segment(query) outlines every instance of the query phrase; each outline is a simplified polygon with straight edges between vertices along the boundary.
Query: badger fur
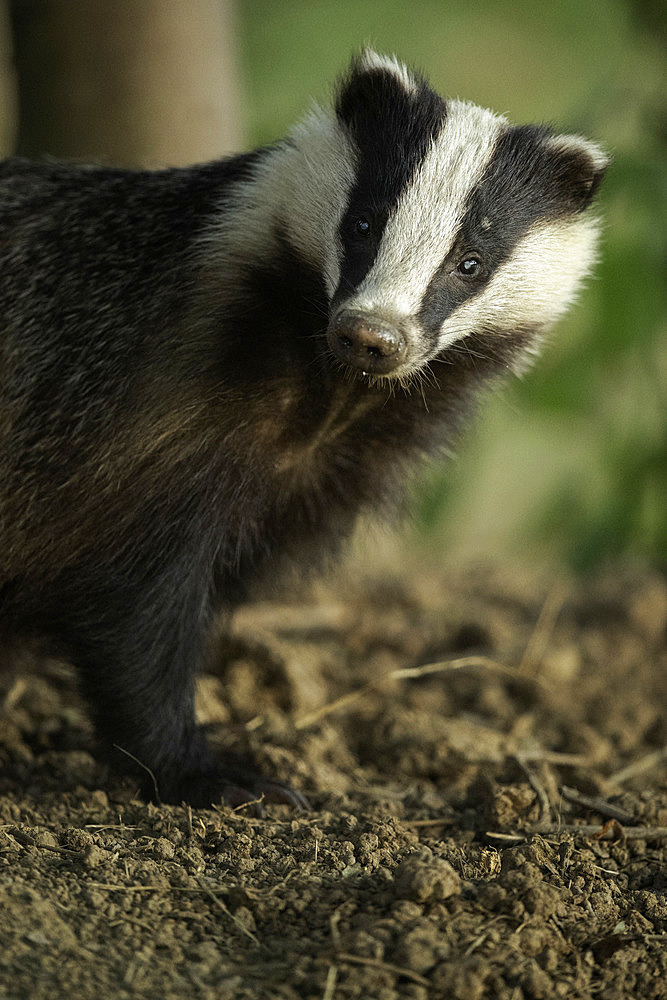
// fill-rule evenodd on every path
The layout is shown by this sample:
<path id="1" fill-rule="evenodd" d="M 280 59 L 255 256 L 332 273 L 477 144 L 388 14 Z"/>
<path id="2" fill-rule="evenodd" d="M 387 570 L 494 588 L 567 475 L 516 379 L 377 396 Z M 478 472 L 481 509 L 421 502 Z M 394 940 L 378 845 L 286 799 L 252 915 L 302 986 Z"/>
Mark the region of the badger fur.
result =
<path id="1" fill-rule="evenodd" d="M 596 220 L 588 210 L 606 166 L 605 154 L 591 142 L 541 126 L 511 126 L 506 119 L 469 103 L 442 100 L 423 79 L 395 60 L 366 51 L 337 86 L 332 108 L 314 110 L 282 143 L 222 161 L 183 169 L 132 171 L 7 160 L 0 165 L 0 638 L 6 650 L 36 637 L 77 666 L 99 738 L 114 758 L 151 771 L 161 800 L 205 805 L 265 795 L 303 806 L 302 796 L 211 756 L 193 715 L 194 670 L 204 655 L 213 613 L 242 599 L 249 584 L 288 560 L 332 550 L 350 532 L 359 513 L 392 505 L 419 458 L 448 449 L 479 388 L 504 372 L 520 370 L 570 302 L 595 258 Z"/>

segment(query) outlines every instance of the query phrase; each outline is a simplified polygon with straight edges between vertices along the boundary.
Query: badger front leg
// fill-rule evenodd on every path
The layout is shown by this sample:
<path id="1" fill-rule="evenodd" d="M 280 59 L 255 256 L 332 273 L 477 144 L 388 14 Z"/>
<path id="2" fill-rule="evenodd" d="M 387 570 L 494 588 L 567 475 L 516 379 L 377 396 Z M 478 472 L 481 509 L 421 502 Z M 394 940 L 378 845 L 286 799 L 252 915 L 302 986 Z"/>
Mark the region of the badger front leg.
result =
<path id="1" fill-rule="evenodd" d="M 174 569 L 149 591 L 133 592 L 132 588 L 103 594 L 91 587 L 82 601 L 82 594 L 68 601 L 66 595 L 60 605 L 68 608 L 68 623 L 64 630 L 69 655 L 79 672 L 84 693 L 91 706 L 96 733 L 113 766 L 136 775 L 146 795 L 163 802 L 186 802 L 202 808 L 224 800 L 233 806 L 262 799 L 306 808 L 307 802 L 298 792 L 266 779 L 248 767 L 212 756 L 201 728 L 196 725 L 194 709 L 195 666 L 201 658 L 211 617 L 210 602 L 199 581 L 189 582 Z"/>

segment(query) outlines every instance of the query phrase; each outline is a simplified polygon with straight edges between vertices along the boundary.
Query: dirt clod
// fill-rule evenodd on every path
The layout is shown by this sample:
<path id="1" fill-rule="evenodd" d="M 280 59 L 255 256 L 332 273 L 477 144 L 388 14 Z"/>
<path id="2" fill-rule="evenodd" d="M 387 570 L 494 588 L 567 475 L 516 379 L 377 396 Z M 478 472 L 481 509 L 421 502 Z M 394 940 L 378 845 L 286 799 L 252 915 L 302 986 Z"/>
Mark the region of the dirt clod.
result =
<path id="1" fill-rule="evenodd" d="M 398 895 L 423 903 L 428 900 L 438 900 L 445 899 L 461 891 L 461 879 L 449 862 L 440 858 L 433 858 L 427 848 L 416 855 L 412 855 L 398 865 L 394 873 L 395 886 Z"/>

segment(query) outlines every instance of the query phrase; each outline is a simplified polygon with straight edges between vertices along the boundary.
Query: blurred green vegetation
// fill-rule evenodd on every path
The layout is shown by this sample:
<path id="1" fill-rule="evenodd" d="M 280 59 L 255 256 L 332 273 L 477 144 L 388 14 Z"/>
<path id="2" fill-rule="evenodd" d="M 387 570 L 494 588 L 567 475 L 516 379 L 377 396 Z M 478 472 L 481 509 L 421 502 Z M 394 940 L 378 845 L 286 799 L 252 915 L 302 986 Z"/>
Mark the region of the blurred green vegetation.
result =
<path id="1" fill-rule="evenodd" d="M 600 264 L 575 309 L 559 324 L 535 370 L 484 403 L 475 428 L 469 431 L 454 462 L 433 471 L 418 495 L 417 538 L 447 557 L 496 554 L 563 560 L 583 571 L 611 557 L 643 558 L 664 563 L 667 558 L 667 339 L 665 335 L 665 103 L 664 22 L 653 0 L 563 0 L 557 5 L 538 5 L 501 0 L 398 5 L 388 0 L 276 0 L 271 4 L 240 0 L 241 41 L 251 140 L 262 143 L 278 137 L 305 111 L 312 96 L 326 98 L 330 83 L 360 45 L 370 43 L 424 69 L 442 94 L 464 97 L 508 115 L 515 122 L 548 120 L 601 141 L 615 157 L 603 187 L 599 206 L 605 222 Z"/>

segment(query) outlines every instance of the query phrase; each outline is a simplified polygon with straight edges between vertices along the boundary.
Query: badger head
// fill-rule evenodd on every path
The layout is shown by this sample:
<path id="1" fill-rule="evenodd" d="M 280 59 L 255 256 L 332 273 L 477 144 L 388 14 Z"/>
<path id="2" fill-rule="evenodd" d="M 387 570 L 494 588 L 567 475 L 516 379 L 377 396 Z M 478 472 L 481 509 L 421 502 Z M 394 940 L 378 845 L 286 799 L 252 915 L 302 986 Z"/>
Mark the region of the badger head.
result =
<path id="1" fill-rule="evenodd" d="M 588 210 L 606 168 L 608 158 L 598 146 L 576 135 L 558 135 L 549 126 L 512 126 L 505 118 L 467 102 L 441 99 L 424 80 L 393 59 L 368 51 L 355 61 L 337 89 L 333 112 L 316 110 L 291 134 L 291 150 L 302 159 L 294 174 L 295 188 L 287 224 L 291 242 L 320 268 L 331 303 L 327 342 L 336 359 L 352 369 L 384 379 L 406 379 L 468 337 L 479 337 L 521 346 L 504 354 L 507 365 L 519 368 L 544 331 L 565 311 L 596 258 L 597 222 Z"/>

